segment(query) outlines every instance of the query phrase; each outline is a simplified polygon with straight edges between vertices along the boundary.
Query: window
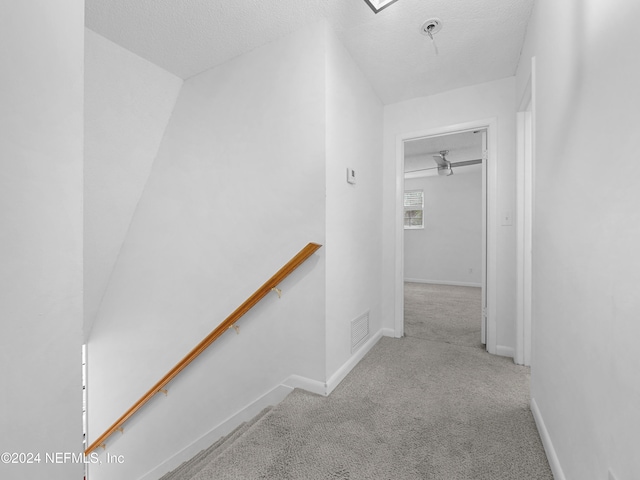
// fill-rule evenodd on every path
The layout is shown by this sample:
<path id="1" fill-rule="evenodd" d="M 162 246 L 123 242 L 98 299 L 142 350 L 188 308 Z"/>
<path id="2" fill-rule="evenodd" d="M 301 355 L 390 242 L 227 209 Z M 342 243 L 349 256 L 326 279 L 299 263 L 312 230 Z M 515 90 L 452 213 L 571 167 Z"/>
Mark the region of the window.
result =
<path id="1" fill-rule="evenodd" d="M 424 220 L 423 216 L 424 208 L 424 194 L 423 190 L 404 191 L 404 229 L 420 229 L 424 228 Z"/>

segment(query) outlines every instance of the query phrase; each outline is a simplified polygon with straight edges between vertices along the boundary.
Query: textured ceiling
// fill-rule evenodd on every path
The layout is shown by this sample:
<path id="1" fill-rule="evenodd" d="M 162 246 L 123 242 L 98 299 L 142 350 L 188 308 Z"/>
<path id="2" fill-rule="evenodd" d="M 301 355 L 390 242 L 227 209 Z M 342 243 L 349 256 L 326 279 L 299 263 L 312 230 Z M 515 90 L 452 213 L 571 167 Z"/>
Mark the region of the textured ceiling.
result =
<path id="1" fill-rule="evenodd" d="M 363 0 L 278 0 L 271 2 L 260 0 L 86 0 L 86 27 L 182 78 L 187 78 L 326 17 L 381 99 L 386 104 L 510 76 L 515 72 L 533 0 L 399 0 L 376 15 Z M 429 39 L 418 32 L 423 21 L 433 17 L 441 18 L 444 27 L 435 37 L 439 53 L 437 57 Z"/>

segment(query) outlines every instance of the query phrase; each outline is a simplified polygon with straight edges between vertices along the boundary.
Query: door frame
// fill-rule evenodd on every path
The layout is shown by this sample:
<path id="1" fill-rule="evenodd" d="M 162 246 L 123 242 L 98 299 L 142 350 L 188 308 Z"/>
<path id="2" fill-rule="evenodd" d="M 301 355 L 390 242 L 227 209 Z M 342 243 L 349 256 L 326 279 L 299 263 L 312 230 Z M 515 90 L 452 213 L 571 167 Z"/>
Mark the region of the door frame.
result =
<path id="1" fill-rule="evenodd" d="M 519 104 L 517 115 L 517 161 L 516 166 L 517 176 L 516 180 L 517 204 L 517 250 L 516 341 L 514 362 L 521 365 L 531 366 L 532 353 L 533 285 L 533 230 L 534 208 L 535 154 L 535 56 L 531 63 L 531 73 Z"/>
<path id="2" fill-rule="evenodd" d="M 486 162 L 483 162 L 483 277 L 483 323 L 486 327 L 486 348 L 489 353 L 496 354 L 497 346 L 496 308 L 497 236 L 497 204 L 496 200 L 497 184 L 497 118 L 493 117 L 456 124 L 437 127 L 415 132 L 402 133 L 396 136 L 396 187 L 395 259 L 394 324 L 394 337 L 404 337 L 404 195 L 404 142 L 429 137 L 447 135 L 473 130 L 487 130 L 487 149 Z"/>

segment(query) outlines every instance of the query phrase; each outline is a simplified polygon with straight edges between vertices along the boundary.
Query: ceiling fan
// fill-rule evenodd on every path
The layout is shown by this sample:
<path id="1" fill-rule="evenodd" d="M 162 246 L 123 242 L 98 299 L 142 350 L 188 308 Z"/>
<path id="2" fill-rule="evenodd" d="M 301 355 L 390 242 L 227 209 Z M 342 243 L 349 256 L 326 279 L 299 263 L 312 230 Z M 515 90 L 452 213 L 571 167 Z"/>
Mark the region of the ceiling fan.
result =
<path id="1" fill-rule="evenodd" d="M 405 173 L 417 172 L 420 171 L 431 170 L 437 168 L 438 175 L 445 176 L 449 176 L 453 174 L 453 167 L 458 167 L 471 165 L 478 164 L 482 163 L 482 159 L 478 159 L 463 161 L 452 163 L 446 159 L 446 155 L 450 154 L 448 150 L 441 150 L 438 155 L 433 155 L 433 158 L 437 165 L 436 167 L 433 167 L 407 171 Z"/>
<path id="2" fill-rule="evenodd" d="M 453 174 L 451 167 L 451 162 L 446 159 L 446 155 L 450 152 L 447 150 L 443 150 L 437 155 L 433 156 L 435 163 L 436 161 L 438 171 L 438 175 L 444 176 L 448 176 Z"/>

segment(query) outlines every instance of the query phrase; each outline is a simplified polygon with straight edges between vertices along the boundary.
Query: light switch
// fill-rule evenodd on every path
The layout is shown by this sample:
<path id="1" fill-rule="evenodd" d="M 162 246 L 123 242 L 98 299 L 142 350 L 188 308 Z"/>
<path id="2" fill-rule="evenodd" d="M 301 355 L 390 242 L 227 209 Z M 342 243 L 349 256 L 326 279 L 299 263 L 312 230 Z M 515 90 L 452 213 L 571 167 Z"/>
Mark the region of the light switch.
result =
<path id="1" fill-rule="evenodd" d="M 347 182 L 351 184 L 356 184 L 355 172 L 356 171 L 350 168 L 347 168 Z"/>

